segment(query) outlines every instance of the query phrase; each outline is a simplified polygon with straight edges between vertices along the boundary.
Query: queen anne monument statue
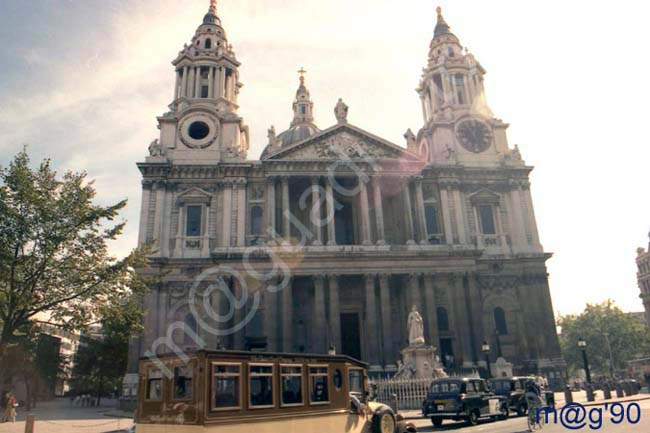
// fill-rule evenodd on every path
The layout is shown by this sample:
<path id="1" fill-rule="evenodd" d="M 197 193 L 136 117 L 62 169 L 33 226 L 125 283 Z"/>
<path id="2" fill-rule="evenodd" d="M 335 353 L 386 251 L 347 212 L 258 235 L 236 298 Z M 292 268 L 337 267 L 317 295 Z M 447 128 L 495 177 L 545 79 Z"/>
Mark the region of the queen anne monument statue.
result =
<path id="1" fill-rule="evenodd" d="M 436 347 L 425 345 L 423 318 L 417 310 L 417 306 L 413 305 L 412 309 L 408 317 L 407 323 L 409 340 L 409 346 L 401 351 L 402 361 L 398 363 L 398 371 L 394 377 L 396 379 L 427 379 L 447 377 L 443 369 L 438 356 L 436 354 Z"/>

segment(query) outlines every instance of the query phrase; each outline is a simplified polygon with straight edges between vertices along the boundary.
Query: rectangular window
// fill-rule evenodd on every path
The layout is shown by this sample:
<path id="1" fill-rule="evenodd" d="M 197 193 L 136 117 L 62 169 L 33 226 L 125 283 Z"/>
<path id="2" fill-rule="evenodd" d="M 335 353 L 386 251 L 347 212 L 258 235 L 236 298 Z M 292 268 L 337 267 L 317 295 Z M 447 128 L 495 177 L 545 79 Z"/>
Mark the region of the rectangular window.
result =
<path id="1" fill-rule="evenodd" d="M 328 388 L 328 366 L 309 366 L 310 392 L 310 404 L 324 404 L 329 403 Z"/>
<path id="2" fill-rule="evenodd" d="M 496 234 L 496 229 L 494 220 L 494 216 L 492 206 L 488 205 L 481 205 L 477 207 L 478 211 L 482 234 L 492 235 Z"/>
<path id="3" fill-rule="evenodd" d="M 363 395 L 365 393 L 364 380 L 363 370 L 351 368 L 349 371 L 349 392 L 359 393 Z"/>
<path id="4" fill-rule="evenodd" d="M 302 366 L 281 366 L 281 402 L 282 406 L 296 406 L 303 405 L 303 399 L 302 374 L 303 370 Z"/>
<path id="5" fill-rule="evenodd" d="M 154 401 L 160 401 L 162 398 L 162 370 L 155 368 L 149 368 L 147 373 L 146 396 L 147 400 Z"/>
<path id="6" fill-rule="evenodd" d="M 425 208 L 425 212 L 426 226 L 428 235 L 434 235 L 440 233 L 438 217 L 437 208 L 433 205 L 427 205 Z"/>
<path id="7" fill-rule="evenodd" d="M 209 94 L 209 87 L 204 85 L 204 86 L 201 87 L 201 98 L 208 98 Z"/>
<path id="8" fill-rule="evenodd" d="M 201 236 L 201 228 L 202 206 L 188 206 L 187 209 L 186 236 Z"/>
<path id="9" fill-rule="evenodd" d="M 251 364 L 249 367 L 249 388 L 250 394 L 249 403 L 251 408 L 268 408 L 274 406 L 273 391 L 273 365 L 255 365 Z"/>
<path id="10" fill-rule="evenodd" d="M 241 407 L 240 398 L 240 390 L 241 368 L 240 364 L 213 364 L 213 395 L 212 406 L 214 410 L 225 410 L 238 409 Z"/>
<path id="11" fill-rule="evenodd" d="M 465 87 L 465 83 L 464 76 L 460 74 L 456 74 L 454 77 L 455 87 L 457 98 L 457 103 L 460 104 L 465 104 L 466 102 Z"/>
<path id="12" fill-rule="evenodd" d="M 205 67 L 201 67 L 201 70 L 200 74 L 201 78 L 206 79 L 208 79 L 209 75 L 209 68 Z"/>
<path id="13" fill-rule="evenodd" d="M 174 367 L 174 387 L 173 400 L 191 400 L 193 396 L 193 368 L 190 366 Z"/>

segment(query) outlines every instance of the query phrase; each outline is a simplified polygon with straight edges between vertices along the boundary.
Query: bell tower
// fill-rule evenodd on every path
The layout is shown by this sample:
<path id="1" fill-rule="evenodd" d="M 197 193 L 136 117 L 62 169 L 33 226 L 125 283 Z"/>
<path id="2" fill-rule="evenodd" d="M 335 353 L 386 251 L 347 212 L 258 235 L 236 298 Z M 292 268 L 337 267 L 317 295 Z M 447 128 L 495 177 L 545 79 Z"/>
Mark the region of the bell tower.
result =
<path id="1" fill-rule="evenodd" d="M 477 60 L 462 46 L 458 37 L 454 34 L 442 15 L 442 10 L 438 6 L 436 24 L 428 55 L 427 65 L 424 69 L 417 91 L 421 99 L 424 125 L 417 135 L 418 151 L 425 156 L 430 163 L 477 165 L 493 165 L 503 159 L 509 153 L 505 131 L 508 126 L 500 120 L 494 118 L 486 103 L 484 91 L 484 76 L 486 72 Z"/>
<path id="2" fill-rule="evenodd" d="M 239 64 L 217 13 L 216 0 L 211 0 L 209 9 L 195 33 L 190 43 L 185 45 L 173 62 L 176 76 L 172 102 L 169 107 L 170 111 L 158 118 L 161 134 L 159 143 L 154 142 L 150 148 L 151 157 L 165 157 L 171 161 L 179 163 L 206 163 L 213 162 L 246 160 L 249 143 L 249 135 L 248 128 L 238 114 L 238 94 L 243 85 L 239 80 Z"/>

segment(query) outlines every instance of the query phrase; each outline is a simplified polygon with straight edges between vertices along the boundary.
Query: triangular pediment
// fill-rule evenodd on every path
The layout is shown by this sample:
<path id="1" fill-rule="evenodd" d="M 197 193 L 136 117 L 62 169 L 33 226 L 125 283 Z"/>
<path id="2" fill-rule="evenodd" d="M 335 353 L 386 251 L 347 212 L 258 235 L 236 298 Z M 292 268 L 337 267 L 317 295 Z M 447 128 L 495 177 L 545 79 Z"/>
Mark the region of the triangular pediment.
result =
<path id="1" fill-rule="evenodd" d="M 397 159 L 413 161 L 419 161 L 420 157 L 406 149 L 349 124 L 344 124 L 332 127 L 304 140 L 270 154 L 266 159 L 271 160 L 295 160 L 299 161 L 320 160 L 368 160 Z"/>
<path id="2" fill-rule="evenodd" d="M 179 205 L 198 203 L 209 203 L 212 197 L 212 194 L 200 188 L 192 187 L 178 194 L 177 201 Z"/>
<path id="3" fill-rule="evenodd" d="M 500 200 L 500 196 L 496 193 L 488 189 L 481 189 L 474 193 L 469 196 L 470 200 L 473 204 L 498 204 Z"/>

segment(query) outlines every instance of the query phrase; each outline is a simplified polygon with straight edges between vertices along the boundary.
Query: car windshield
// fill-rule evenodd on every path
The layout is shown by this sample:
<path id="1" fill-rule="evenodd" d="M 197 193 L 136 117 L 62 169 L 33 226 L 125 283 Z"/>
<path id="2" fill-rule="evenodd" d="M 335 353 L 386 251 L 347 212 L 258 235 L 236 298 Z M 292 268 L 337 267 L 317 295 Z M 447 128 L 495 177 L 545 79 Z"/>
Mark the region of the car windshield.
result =
<path id="1" fill-rule="evenodd" d="M 511 385 L 510 381 L 493 381 L 489 383 L 492 390 L 497 392 L 506 391 L 510 391 L 511 389 Z"/>
<path id="2" fill-rule="evenodd" d="M 461 386 L 461 382 L 435 382 L 431 384 L 430 391 L 432 393 L 456 393 L 460 392 Z"/>

